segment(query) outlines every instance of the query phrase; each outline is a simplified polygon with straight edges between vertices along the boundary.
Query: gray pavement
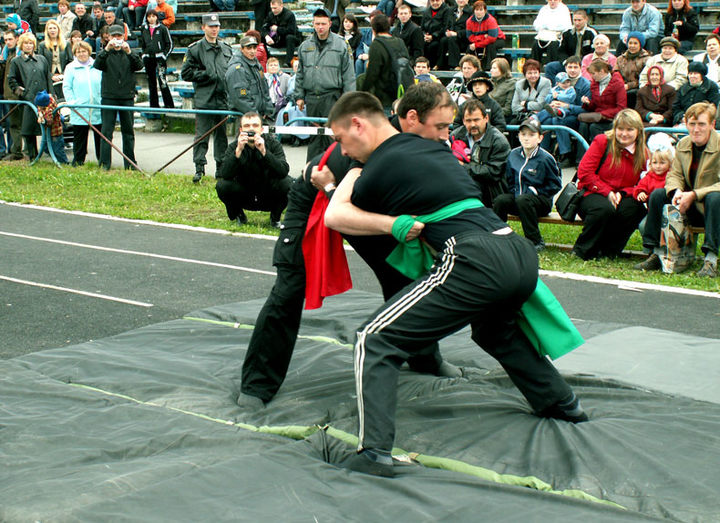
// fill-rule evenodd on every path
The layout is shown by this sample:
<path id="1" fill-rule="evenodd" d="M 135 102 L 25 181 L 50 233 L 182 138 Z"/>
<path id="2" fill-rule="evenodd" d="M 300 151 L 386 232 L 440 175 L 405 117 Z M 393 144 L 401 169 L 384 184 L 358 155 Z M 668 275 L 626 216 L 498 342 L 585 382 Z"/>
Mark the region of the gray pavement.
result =
<path id="1" fill-rule="evenodd" d="M 179 318 L 196 309 L 266 297 L 274 282 L 271 258 L 274 239 L 184 229 L 66 213 L 0 203 L 0 358 L 9 358 L 40 350 L 64 346 L 114 335 L 143 326 Z M 720 302 L 717 298 L 680 295 L 654 291 L 637 292 L 609 285 L 545 277 L 545 281 L 556 294 L 572 318 L 583 322 L 645 326 L 720 339 Z M 370 271 L 354 253 L 348 255 L 355 289 L 379 294 L 379 288 Z"/>

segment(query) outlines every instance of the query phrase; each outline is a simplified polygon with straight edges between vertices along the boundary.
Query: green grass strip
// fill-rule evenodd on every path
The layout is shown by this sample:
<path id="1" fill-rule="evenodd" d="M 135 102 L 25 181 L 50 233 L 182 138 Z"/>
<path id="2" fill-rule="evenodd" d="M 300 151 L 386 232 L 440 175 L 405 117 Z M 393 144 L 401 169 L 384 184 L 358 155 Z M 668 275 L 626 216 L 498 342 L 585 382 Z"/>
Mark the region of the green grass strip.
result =
<path id="1" fill-rule="evenodd" d="M 185 320 L 197 321 L 239 329 L 254 330 L 254 325 L 244 324 L 232 322 L 231 322 L 186 316 L 182 318 Z M 318 336 L 298 335 L 297 338 L 301 339 L 332 344 L 349 349 L 353 350 L 353 344 L 342 343 L 341 341 L 334 338 L 323 336 Z"/>
<path id="2" fill-rule="evenodd" d="M 533 476 L 524 477 L 497 473 L 491 470 L 453 459 L 408 452 L 400 448 L 393 448 L 393 456 L 408 456 L 425 467 L 441 469 L 469 475 L 491 482 L 534 489 L 554 494 L 566 496 L 625 509 L 620 505 L 611 501 L 598 498 L 579 490 L 569 489 L 561 491 L 553 490 L 551 485 Z M 325 427 L 292 425 L 284 426 L 257 426 L 213 417 L 203 414 L 153 402 L 140 400 L 127 395 L 108 391 L 100 388 L 78 383 L 68 383 L 70 386 L 126 400 L 133 403 L 154 408 L 160 408 L 227 426 L 231 426 L 254 432 L 270 434 L 289 438 L 295 440 L 303 440 L 320 430 L 324 430 L 330 436 L 352 447 L 357 447 L 358 441 L 356 436 L 330 426 Z"/>

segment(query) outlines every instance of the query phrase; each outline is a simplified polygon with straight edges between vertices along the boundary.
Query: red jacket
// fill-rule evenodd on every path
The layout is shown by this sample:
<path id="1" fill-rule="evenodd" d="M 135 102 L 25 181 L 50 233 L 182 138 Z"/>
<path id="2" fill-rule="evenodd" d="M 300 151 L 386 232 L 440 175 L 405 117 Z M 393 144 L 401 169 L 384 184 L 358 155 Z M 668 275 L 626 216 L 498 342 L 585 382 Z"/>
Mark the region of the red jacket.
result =
<path id="1" fill-rule="evenodd" d="M 627 95 L 623 78 L 618 71 L 611 73 L 610 82 L 601 95 L 599 92 L 599 84 L 595 80 L 591 81 L 591 99 L 589 104 L 582 104 L 587 111 L 601 113 L 604 120 L 612 120 L 618 112 L 627 107 Z"/>
<path id="2" fill-rule="evenodd" d="M 589 194 L 599 194 L 606 197 L 610 192 L 619 191 L 631 196 L 640 178 L 640 171 L 634 171 L 634 156 L 626 149 L 622 149 L 620 165 L 611 166 L 612 154 L 609 150 L 603 165 L 598 165 L 608 145 L 608 138 L 606 134 L 602 133 L 595 137 L 582 159 L 578 167 L 578 187 L 585 190 L 585 197 Z"/>
<path id="3" fill-rule="evenodd" d="M 643 192 L 649 196 L 654 190 L 666 187 L 665 186 L 666 176 L 667 172 L 660 175 L 655 173 L 654 171 L 649 171 L 637 184 L 633 192 L 633 198 L 637 199 L 639 194 Z"/>
<path id="4" fill-rule="evenodd" d="M 466 23 L 466 35 L 468 40 L 475 45 L 476 48 L 483 48 L 499 39 L 505 39 L 505 35 L 499 27 L 495 18 L 487 12 L 485 16 L 481 21 L 477 20 L 474 15 L 469 18 Z"/>

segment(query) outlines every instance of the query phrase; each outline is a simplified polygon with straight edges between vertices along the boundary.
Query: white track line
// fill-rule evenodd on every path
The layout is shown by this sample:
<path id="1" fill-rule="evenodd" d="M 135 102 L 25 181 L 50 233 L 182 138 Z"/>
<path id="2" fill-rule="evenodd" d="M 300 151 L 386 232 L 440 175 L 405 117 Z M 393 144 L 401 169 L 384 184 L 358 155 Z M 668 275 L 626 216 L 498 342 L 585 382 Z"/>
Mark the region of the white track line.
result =
<path id="1" fill-rule="evenodd" d="M 542 275 L 564 279 L 610 285 L 618 287 L 618 289 L 640 292 L 647 290 L 663 292 L 720 299 L 720 293 L 675 287 L 639 282 L 623 280 L 616 280 L 607 278 L 571 273 L 543 270 L 538 271 Z"/>
<path id="2" fill-rule="evenodd" d="M 170 224 L 144 220 L 121 218 L 108 215 L 97 214 L 80 211 L 66 210 L 29 204 L 25 204 L 13 202 L 7 202 L 0 200 L 0 203 L 10 206 L 88 217 L 122 222 L 157 226 L 175 229 L 252 238 L 276 241 L 278 237 L 265 235 L 231 232 L 219 229 L 212 229 L 179 224 Z M 611 285 L 626 290 L 633 290 L 640 291 L 644 290 L 716 298 L 720 298 L 720 293 L 653 284 L 597 277 L 572 273 L 567 273 L 554 271 L 540 270 L 540 274 L 557 278 Z M 352 251 L 352 247 L 345 245 L 345 250 Z"/>
<path id="3" fill-rule="evenodd" d="M 115 253 L 135 255 L 140 256 L 201 265 L 223 268 L 266 275 L 275 276 L 275 272 L 266 271 L 244 267 L 200 260 L 189 259 L 157 254 L 105 247 L 53 239 L 49 238 L 39 237 L 0 231 L 0 235 L 39 241 L 89 249 Z"/>
<path id="4" fill-rule="evenodd" d="M 269 235 L 233 232 L 222 229 L 216 229 L 179 224 L 157 222 L 149 220 L 131 219 L 101 214 L 39 206 L 32 204 L 25 204 L 0 200 L 0 204 L 17 207 L 73 215 L 120 222 L 155 226 L 179 230 L 185 230 L 189 231 L 258 239 L 273 241 L 277 241 L 277 236 Z M 355 251 L 352 247 L 348 245 L 344 245 L 345 251 Z"/>
<path id="5" fill-rule="evenodd" d="M 153 307 L 153 304 L 120 298 L 102 294 L 94 293 L 42 283 L 35 282 L 13 278 L 0 275 L 0 280 L 26 285 L 72 293 L 80 295 L 102 299 L 132 305 L 149 308 L 149 307 Z"/>

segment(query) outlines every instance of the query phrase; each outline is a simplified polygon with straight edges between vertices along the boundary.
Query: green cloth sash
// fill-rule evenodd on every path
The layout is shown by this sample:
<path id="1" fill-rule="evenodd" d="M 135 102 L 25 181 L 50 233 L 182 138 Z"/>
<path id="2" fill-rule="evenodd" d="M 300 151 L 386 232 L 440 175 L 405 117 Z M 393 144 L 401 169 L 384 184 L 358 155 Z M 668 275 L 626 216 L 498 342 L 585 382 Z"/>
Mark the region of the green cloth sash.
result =
<path id="1" fill-rule="evenodd" d="M 400 215 L 393 224 L 392 233 L 399 243 L 386 259 L 386 262 L 400 272 L 413 280 L 418 278 L 428 271 L 434 262 L 434 251 L 424 242 L 419 239 L 415 239 L 408 242 L 404 240 L 416 220 L 422 223 L 430 223 L 437 222 L 456 215 L 468 209 L 483 207 L 482 202 L 475 198 L 471 198 L 455 202 L 432 213 L 414 218 L 408 215 Z"/>
<path id="2" fill-rule="evenodd" d="M 548 356 L 554 360 L 566 354 L 583 344 L 584 340 L 557 299 L 539 277 L 536 289 L 520 309 L 517 320 L 519 326 L 541 356 Z M 434 252 L 427 244 L 418 239 L 405 243 L 405 238 L 415 221 L 423 223 L 432 223 L 454 216 L 467 209 L 482 207 L 483 205 L 479 200 L 472 198 L 453 203 L 433 213 L 415 218 L 408 215 L 399 216 L 393 224 L 392 234 L 398 240 L 399 244 L 386 259 L 387 263 L 403 274 L 413 279 L 417 279 L 429 270 L 434 262 Z"/>

